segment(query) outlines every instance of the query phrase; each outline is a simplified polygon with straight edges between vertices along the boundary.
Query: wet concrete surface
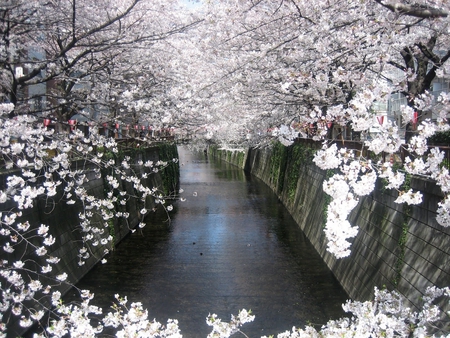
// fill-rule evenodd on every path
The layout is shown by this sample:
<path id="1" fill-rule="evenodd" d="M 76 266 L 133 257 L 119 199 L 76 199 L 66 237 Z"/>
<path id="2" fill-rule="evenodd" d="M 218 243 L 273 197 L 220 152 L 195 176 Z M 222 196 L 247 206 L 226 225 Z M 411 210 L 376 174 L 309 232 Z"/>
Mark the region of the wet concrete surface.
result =
<path id="1" fill-rule="evenodd" d="M 274 334 L 310 323 L 319 327 L 328 320 L 338 318 L 344 315 L 341 305 L 348 297 L 276 196 L 261 181 L 237 168 L 223 162 L 219 163 L 205 157 L 204 153 L 192 153 L 180 147 L 181 185 L 186 202 L 176 201 L 168 224 L 166 214 L 158 212 L 148 217 L 146 226 L 141 233 L 136 232 L 125 239 L 109 257 L 107 264 L 96 266 L 77 286 L 82 289 L 89 289 L 95 293 L 93 304 L 106 308 L 112 304 L 115 294 L 128 297 L 129 302 L 141 301 L 149 312 L 149 317 L 165 323 L 168 318 L 177 318 L 184 338 L 205 337 L 211 331 L 204 320 L 209 313 L 216 313 L 222 319 L 227 321 L 242 308 L 251 309 L 256 318 L 254 322 L 245 325 L 241 330 L 251 337 Z"/>

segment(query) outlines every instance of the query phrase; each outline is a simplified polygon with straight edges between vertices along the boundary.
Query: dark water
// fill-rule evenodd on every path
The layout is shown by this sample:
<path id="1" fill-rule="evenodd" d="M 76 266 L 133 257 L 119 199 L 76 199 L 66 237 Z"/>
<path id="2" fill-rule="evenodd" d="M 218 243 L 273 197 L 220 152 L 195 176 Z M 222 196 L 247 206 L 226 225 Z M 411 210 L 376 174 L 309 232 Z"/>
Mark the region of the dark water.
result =
<path id="1" fill-rule="evenodd" d="M 163 213 L 151 215 L 142 234 L 135 233 L 122 242 L 104 265 L 99 265 L 77 285 L 83 289 L 89 289 L 95 293 L 94 304 L 107 308 L 112 302 L 116 293 L 128 297 L 129 302 L 141 301 L 149 311 L 149 317 L 165 323 L 168 318 L 177 318 L 183 337 L 205 337 L 211 331 L 204 320 L 209 313 L 217 313 L 219 317 L 227 321 L 242 308 L 251 309 L 256 318 L 253 323 L 245 324 L 242 330 L 250 337 L 274 334 L 310 323 L 320 325 L 332 318 L 343 316 L 341 305 L 348 297 L 282 205 L 267 187 L 259 180 L 228 164 L 208 161 L 203 154 L 192 154 L 180 147 L 181 181 L 185 202 L 177 201 L 171 214 L 172 219 L 169 226 Z"/>

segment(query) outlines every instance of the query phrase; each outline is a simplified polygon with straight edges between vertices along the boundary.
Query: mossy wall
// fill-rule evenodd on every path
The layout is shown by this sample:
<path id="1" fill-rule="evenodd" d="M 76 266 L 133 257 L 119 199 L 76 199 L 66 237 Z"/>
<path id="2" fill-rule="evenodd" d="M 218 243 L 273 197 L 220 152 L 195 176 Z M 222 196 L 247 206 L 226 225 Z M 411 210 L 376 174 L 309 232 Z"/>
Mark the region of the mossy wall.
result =
<path id="1" fill-rule="evenodd" d="M 235 163 L 267 183 L 279 197 L 351 298 L 355 300 L 369 300 L 373 295 L 374 287 L 396 289 L 408 299 L 412 306 L 419 306 L 425 287 L 435 285 L 441 287 L 450 285 L 450 254 L 448 250 L 450 243 L 450 229 L 446 229 L 438 225 L 435 220 L 437 203 L 443 198 L 434 182 L 412 177 L 410 184 L 412 188 L 422 191 L 424 195 L 423 203 L 418 206 L 407 206 L 396 204 L 397 192 L 384 189 L 381 181 L 377 183 L 375 191 L 370 195 L 362 198 L 349 217 L 350 222 L 359 227 L 359 233 L 353 241 L 351 256 L 337 260 L 326 249 L 326 240 L 323 230 L 324 220 L 329 198 L 323 191 L 322 184 L 329 173 L 320 169 L 311 162 L 313 151 L 300 144 L 294 144 L 288 148 L 276 143 L 271 147 L 256 149 L 250 149 L 245 152 L 245 164 Z M 223 152 L 213 152 L 215 155 L 233 161 L 234 155 Z"/>

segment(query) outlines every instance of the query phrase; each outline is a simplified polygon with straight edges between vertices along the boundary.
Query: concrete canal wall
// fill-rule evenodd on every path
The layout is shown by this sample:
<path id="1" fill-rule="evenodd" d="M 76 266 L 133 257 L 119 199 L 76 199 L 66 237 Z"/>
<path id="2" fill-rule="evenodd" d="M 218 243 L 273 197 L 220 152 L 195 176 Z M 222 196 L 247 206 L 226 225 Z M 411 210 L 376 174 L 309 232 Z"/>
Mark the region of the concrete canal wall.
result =
<path id="1" fill-rule="evenodd" d="M 49 233 L 55 237 L 56 241 L 47 251 L 50 256 L 60 257 L 61 261 L 52 270 L 55 275 L 64 272 L 68 274 L 67 280 L 74 284 L 82 278 L 104 255 L 104 246 L 89 246 L 90 256 L 83 265 L 79 267 L 79 250 L 82 246 L 82 234 L 78 215 L 83 209 L 79 202 L 73 205 L 67 205 L 64 201 L 62 192 L 63 183 L 56 196 L 49 198 L 44 197 L 36 199 L 33 208 L 23 210 L 20 221 L 29 221 L 31 228 L 37 229 L 41 223 L 49 226 Z M 149 188 L 155 187 L 166 193 L 173 192 L 179 188 L 179 165 L 171 160 L 178 157 L 176 144 L 161 144 L 148 148 L 124 150 L 115 161 L 122 161 L 122 156 L 129 156 L 131 167 L 137 177 L 142 177 L 146 172 L 149 177 L 140 181 Z M 92 195 L 98 198 L 105 198 L 105 194 L 111 189 L 105 181 L 106 175 L 113 175 L 119 180 L 121 190 L 125 190 L 131 195 L 135 195 L 133 183 L 121 179 L 119 175 L 114 175 L 112 169 L 102 169 L 100 178 L 94 170 L 95 166 L 73 160 L 73 168 L 85 168 L 86 179 L 83 187 L 88 195 Z M 140 221 L 140 211 L 144 205 L 140 199 L 130 197 L 126 205 L 115 205 L 116 211 L 129 212 L 129 219 L 120 218 L 110 219 L 105 229 L 114 239 L 114 244 L 120 242 Z M 159 160 L 171 162 L 167 168 L 156 173 L 152 173 L 150 168 L 146 168 L 137 162 L 141 161 L 145 162 L 149 160 L 155 162 Z M 5 188 L 7 177 L 15 173 L 13 171 L 0 176 L 0 190 Z M 1 204 L 1 210 L 14 210 L 14 204 L 9 202 Z M 92 224 L 101 226 L 105 223 L 98 215 L 94 215 Z M 155 205 L 153 198 L 149 197 L 146 202 L 146 208 L 151 210 Z M 10 257 L 11 261 L 19 259 L 26 260 L 21 256 L 24 251 L 19 248 L 15 251 L 19 257 Z M 46 265 L 45 261 L 40 262 L 38 257 L 31 252 L 32 259 L 42 266 Z M 12 323 L 11 332 L 17 329 L 16 336 L 24 333 Z M 58 289 L 64 293 L 70 288 L 64 284 Z M 114 246 L 109 249 L 113 250 Z"/>
<path id="2" fill-rule="evenodd" d="M 89 248 L 92 252 L 91 256 L 83 267 L 78 265 L 81 234 L 80 231 L 78 213 L 82 210 L 80 205 L 71 206 L 64 203 L 59 203 L 54 206 L 49 206 L 47 200 L 40 200 L 36 207 L 31 210 L 32 215 L 27 218 L 40 223 L 47 224 L 57 232 L 52 235 L 59 240 L 52 247 L 56 248 L 55 252 L 49 254 L 61 258 L 62 263 L 58 266 L 62 272 L 68 273 L 70 282 L 75 283 L 95 265 L 103 256 L 104 247 L 99 246 Z M 143 184 L 150 188 L 156 187 L 161 190 L 174 191 L 179 183 L 179 170 L 175 168 L 175 173 L 171 172 L 173 164 L 168 168 L 153 174 L 150 169 L 138 164 L 139 161 L 151 161 L 155 163 L 160 160 L 165 161 L 178 157 L 176 145 L 171 145 L 163 145 L 131 151 L 128 155 L 131 159 L 133 174 L 140 178 L 147 172 L 148 177 L 142 180 Z M 130 198 L 125 206 L 115 205 L 117 211 L 128 212 L 129 216 L 128 220 L 121 218 L 110 219 L 108 231 L 114 238 L 114 245 L 118 244 L 140 221 L 140 211 L 144 205 L 139 199 Z M 111 188 L 105 184 L 105 178 L 107 174 L 112 175 L 111 171 L 102 172 L 102 177 L 98 178 L 93 169 L 87 172 L 88 181 L 83 185 L 88 194 L 104 199 L 106 193 Z M 113 175 L 119 180 L 120 188 L 127 191 L 131 196 L 135 195 L 133 183 L 123 180 L 117 175 Z M 147 210 L 155 207 L 153 198 L 147 198 L 146 205 Z M 47 212 L 49 207 L 53 208 L 51 212 Z"/>
<path id="3" fill-rule="evenodd" d="M 270 148 L 250 149 L 246 151 L 227 151 L 211 149 L 213 155 L 233 163 L 250 172 L 268 184 L 279 197 L 351 298 L 355 300 L 369 300 L 373 295 L 374 287 L 395 289 L 401 293 L 410 301 L 412 306 L 420 305 L 422 294 L 426 287 L 434 285 L 441 287 L 450 285 L 450 229 L 446 229 L 438 225 L 435 220 L 436 205 L 443 197 L 433 182 L 413 177 L 409 185 L 414 189 L 422 191 L 424 198 L 423 203 L 418 206 L 399 205 L 393 202 L 397 197 L 397 192 L 384 189 L 380 180 L 377 184 L 375 191 L 370 195 L 361 199 L 349 218 L 352 225 L 359 226 L 359 234 L 352 242 L 352 252 L 349 257 L 337 260 L 326 249 L 326 241 L 323 229 L 325 221 L 325 213 L 329 199 L 322 189 L 322 184 L 328 173 L 320 169 L 311 162 L 313 151 L 300 144 L 284 147 L 279 143 Z"/>

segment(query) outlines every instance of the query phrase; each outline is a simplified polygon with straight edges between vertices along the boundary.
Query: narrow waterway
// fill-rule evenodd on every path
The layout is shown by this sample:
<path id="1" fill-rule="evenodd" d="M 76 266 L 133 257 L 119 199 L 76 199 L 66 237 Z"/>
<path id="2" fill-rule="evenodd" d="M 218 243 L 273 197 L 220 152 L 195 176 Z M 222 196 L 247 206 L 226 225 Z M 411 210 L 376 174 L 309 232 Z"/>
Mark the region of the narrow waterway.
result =
<path id="1" fill-rule="evenodd" d="M 168 318 L 177 318 L 184 338 L 205 337 L 211 331 L 204 320 L 212 312 L 227 321 L 242 308 L 251 309 L 256 318 L 254 322 L 245 325 L 242 330 L 251 338 L 274 334 L 308 323 L 320 325 L 332 318 L 343 316 L 341 305 L 346 300 L 347 296 L 276 196 L 258 179 L 227 163 L 208 160 L 203 153 L 192 153 L 180 147 L 181 181 L 185 202 L 176 201 L 169 225 L 163 212 L 152 214 L 141 234 L 135 233 L 125 239 L 111 255 L 107 264 L 97 266 L 77 285 L 83 289 L 89 289 L 95 293 L 94 304 L 107 308 L 113 302 L 114 294 L 127 295 L 129 302 L 141 301 L 149 311 L 149 317 L 165 323 Z"/>

